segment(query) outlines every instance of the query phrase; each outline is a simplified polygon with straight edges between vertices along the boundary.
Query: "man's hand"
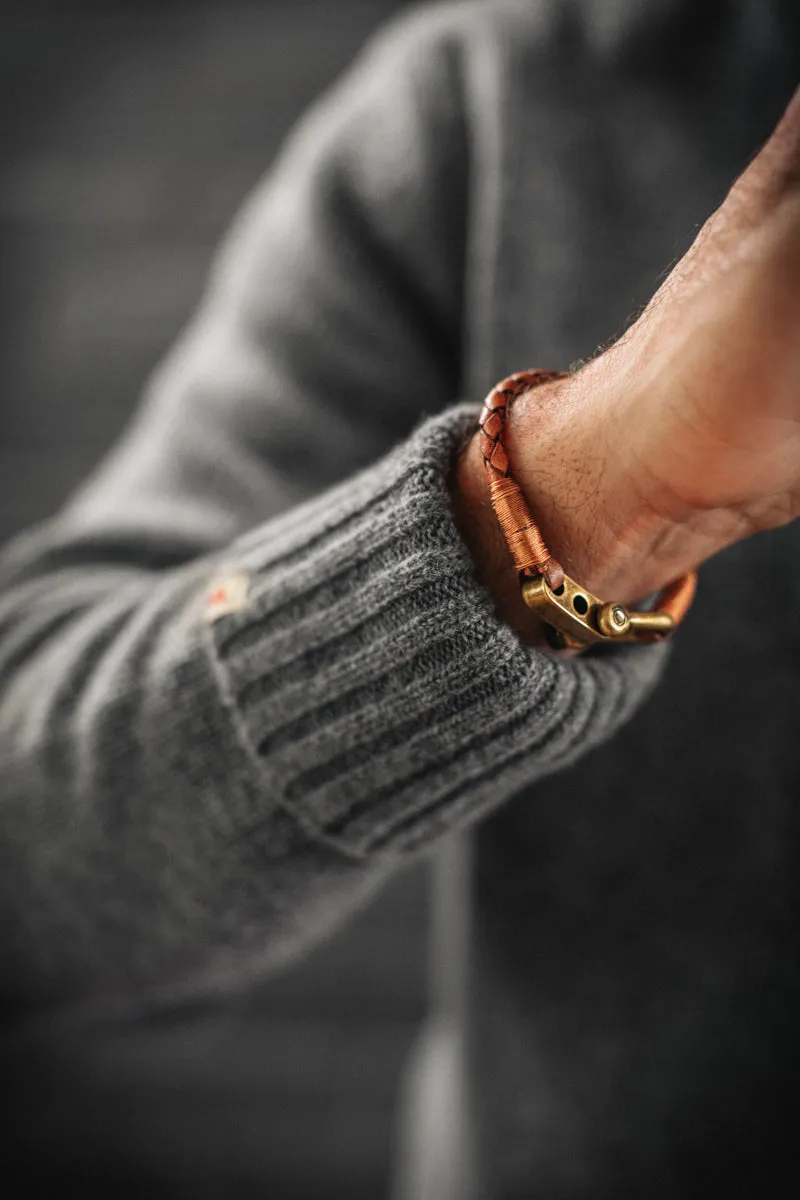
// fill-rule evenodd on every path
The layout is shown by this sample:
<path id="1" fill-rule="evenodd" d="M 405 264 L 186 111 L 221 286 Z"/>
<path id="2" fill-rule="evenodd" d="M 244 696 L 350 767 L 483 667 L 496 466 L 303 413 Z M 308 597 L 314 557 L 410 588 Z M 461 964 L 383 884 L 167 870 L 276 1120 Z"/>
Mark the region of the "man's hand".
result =
<path id="1" fill-rule="evenodd" d="M 735 541 L 787 522 L 800 513 L 800 91 L 768 142 L 736 183 L 634 325 L 609 349 L 563 381 L 545 385 L 519 398 L 510 409 L 506 439 L 514 472 L 553 552 L 571 576 L 602 597 L 628 603 L 654 591 Z M 474 442 L 460 460 L 456 481 L 456 515 L 502 616 L 525 634 L 533 629 L 491 510 L 478 446 Z"/>

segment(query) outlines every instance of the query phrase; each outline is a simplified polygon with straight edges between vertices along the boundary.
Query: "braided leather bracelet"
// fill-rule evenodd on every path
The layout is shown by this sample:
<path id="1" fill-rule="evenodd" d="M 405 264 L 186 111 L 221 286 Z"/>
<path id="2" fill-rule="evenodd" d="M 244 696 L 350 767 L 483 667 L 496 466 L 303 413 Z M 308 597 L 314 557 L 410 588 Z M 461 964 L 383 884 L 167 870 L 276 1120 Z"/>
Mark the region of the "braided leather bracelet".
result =
<path id="1" fill-rule="evenodd" d="M 697 581 L 696 572 L 687 573 L 661 591 L 652 612 L 630 611 L 619 603 L 602 601 L 566 575 L 561 565 L 551 554 L 519 486 L 513 477 L 504 438 L 508 409 L 518 395 L 545 382 L 564 377 L 564 372 L 529 370 L 509 376 L 494 387 L 485 400 L 479 420 L 481 450 L 489 483 L 491 502 L 520 578 L 524 601 L 548 625 L 548 639 L 555 648 L 577 649 L 593 643 L 614 642 L 651 642 L 661 640 L 672 632 L 684 617 L 694 597 Z"/>

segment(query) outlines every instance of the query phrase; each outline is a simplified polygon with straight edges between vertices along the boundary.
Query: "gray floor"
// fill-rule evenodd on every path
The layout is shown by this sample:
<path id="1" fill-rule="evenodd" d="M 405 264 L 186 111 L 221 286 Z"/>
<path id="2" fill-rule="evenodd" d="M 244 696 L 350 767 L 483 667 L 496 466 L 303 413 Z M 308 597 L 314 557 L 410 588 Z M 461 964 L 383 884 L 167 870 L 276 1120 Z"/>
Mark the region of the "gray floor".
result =
<path id="1" fill-rule="evenodd" d="M 5 538 L 51 512 L 107 447 L 135 404 L 146 376 L 185 320 L 200 290 L 211 250 L 247 190 L 265 169 L 285 131 L 312 96 L 342 68 L 371 29 L 397 5 L 390 0 L 297 0 L 290 4 L 5 4 L 0 17 L 0 373 L 0 537 Z M 427 894 L 423 869 L 406 875 L 309 962 L 224 1007 L 171 1014 L 135 1027 L 106 1030 L 59 1048 L 58 1057 L 24 1065 L 12 1101 L 17 1114 L 13 1156 L 35 1163 L 54 1182 L 83 1181 L 117 1195 L 376 1199 L 384 1194 L 396 1078 L 423 1010 Z"/>

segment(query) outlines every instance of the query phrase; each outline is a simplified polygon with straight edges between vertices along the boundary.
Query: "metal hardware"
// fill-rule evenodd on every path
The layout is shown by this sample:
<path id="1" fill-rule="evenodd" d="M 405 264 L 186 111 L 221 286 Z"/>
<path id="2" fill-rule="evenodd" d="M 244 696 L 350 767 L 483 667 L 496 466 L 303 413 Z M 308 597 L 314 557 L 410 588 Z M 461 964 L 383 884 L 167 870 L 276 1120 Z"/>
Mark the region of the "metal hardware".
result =
<path id="1" fill-rule="evenodd" d="M 542 574 L 523 580 L 522 593 L 526 605 L 537 613 L 553 632 L 550 643 L 559 648 L 578 648 L 595 643 L 652 641 L 668 635 L 675 627 L 675 621 L 669 613 L 659 611 L 647 612 L 630 611 L 618 603 L 604 602 L 567 576 L 555 592 Z"/>

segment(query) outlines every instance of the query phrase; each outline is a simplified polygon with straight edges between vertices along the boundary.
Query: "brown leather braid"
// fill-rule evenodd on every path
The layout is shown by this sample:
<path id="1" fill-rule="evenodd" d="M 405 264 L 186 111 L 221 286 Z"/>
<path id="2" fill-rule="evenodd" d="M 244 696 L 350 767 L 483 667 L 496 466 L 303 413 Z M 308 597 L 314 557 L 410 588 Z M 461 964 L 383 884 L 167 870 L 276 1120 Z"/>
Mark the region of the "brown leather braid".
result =
<path id="1" fill-rule="evenodd" d="M 689 572 L 665 587 L 661 592 L 654 606 L 659 611 L 668 613 L 673 619 L 676 626 L 682 621 L 693 601 L 697 588 L 698 577 L 696 572 Z"/>
<path id="2" fill-rule="evenodd" d="M 491 501 L 517 570 L 521 576 L 544 575 L 551 588 L 556 589 L 564 582 L 564 570 L 548 549 L 520 488 L 513 478 L 504 439 L 507 413 L 514 399 L 524 392 L 545 382 L 565 377 L 564 371 L 529 370 L 516 373 L 499 382 L 486 397 L 479 419 L 479 440 L 490 488 Z"/>
<path id="3" fill-rule="evenodd" d="M 514 400 L 521 394 L 548 381 L 566 377 L 566 372 L 535 369 L 516 373 L 504 379 L 495 386 L 485 400 L 479 419 L 479 442 L 489 483 L 491 501 L 516 568 L 522 578 L 543 575 L 552 590 L 557 591 L 565 581 L 564 569 L 549 550 L 519 486 L 512 476 L 509 458 L 504 439 L 508 411 Z M 665 587 L 661 592 L 654 606 L 655 610 L 669 614 L 677 627 L 688 610 L 696 592 L 697 572 L 689 572 Z M 644 635 L 638 640 L 647 641 L 659 640 L 655 636 Z"/>

